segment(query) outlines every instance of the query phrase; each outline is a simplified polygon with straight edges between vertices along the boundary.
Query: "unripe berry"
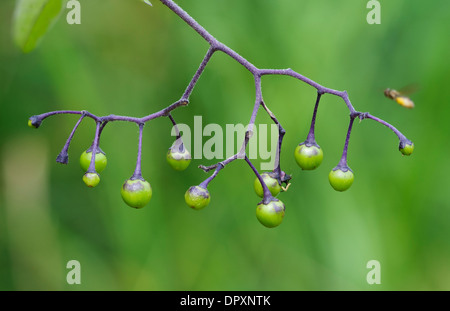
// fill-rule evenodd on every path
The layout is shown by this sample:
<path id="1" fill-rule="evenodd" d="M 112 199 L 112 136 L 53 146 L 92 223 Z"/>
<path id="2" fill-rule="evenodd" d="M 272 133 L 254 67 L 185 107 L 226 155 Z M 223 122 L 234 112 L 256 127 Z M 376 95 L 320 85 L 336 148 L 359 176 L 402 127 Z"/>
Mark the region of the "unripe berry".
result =
<path id="1" fill-rule="evenodd" d="M 88 172 L 84 174 L 83 178 L 83 182 L 89 187 L 94 187 L 98 185 L 100 181 L 100 176 L 96 173 L 90 173 Z"/>
<path id="2" fill-rule="evenodd" d="M 28 119 L 28 126 L 32 128 L 36 128 L 36 129 L 41 125 L 42 121 L 42 119 L 41 119 L 37 116 L 33 116 Z"/>
<path id="3" fill-rule="evenodd" d="M 271 177 L 269 173 L 262 173 L 261 176 L 262 177 L 264 182 L 273 196 L 277 196 L 281 190 L 281 186 L 276 178 Z M 254 189 L 256 193 L 259 197 L 263 197 L 264 195 L 263 188 L 258 178 L 256 176 L 254 183 Z"/>
<path id="4" fill-rule="evenodd" d="M 297 163 L 303 170 L 313 170 L 317 168 L 322 162 L 323 158 L 323 153 L 322 149 L 318 146 L 314 145 L 308 146 L 305 144 L 301 144 L 296 147 L 294 155 Z"/>
<path id="5" fill-rule="evenodd" d="M 97 151 L 95 158 L 95 170 L 99 173 L 101 173 L 105 168 L 107 164 L 107 160 L 106 156 L 103 152 L 99 151 Z M 90 151 L 85 151 L 81 154 L 80 159 L 80 165 L 83 171 L 87 171 L 90 165 L 91 160 L 92 156 L 92 152 Z"/>
<path id="6" fill-rule="evenodd" d="M 404 147 L 403 148 L 399 147 L 400 152 L 404 155 L 407 155 L 408 156 L 412 154 L 414 149 L 414 144 L 412 143 L 410 144 L 404 144 Z"/>
<path id="7" fill-rule="evenodd" d="M 180 146 L 175 145 L 168 149 L 169 150 L 166 157 L 167 161 L 169 164 L 174 170 L 181 171 L 185 170 L 189 165 L 191 161 L 191 155 L 189 151 L 182 145 Z"/>
<path id="8" fill-rule="evenodd" d="M 260 223 L 266 227 L 271 228 L 275 227 L 281 224 L 285 214 L 285 206 L 282 201 L 275 198 L 267 204 L 261 203 L 257 206 L 256 211 L 256 216 Z"/>
<path id="9" fill-rule="evenodd" d="M 330 184 L 336 191 L 340 191 L 341 192 L 346 190 L 349 189 L 352 184 L 354 180 L 354 175 L 352 171 L 348 168 L 342 168 L 344 169 L 338 168 L 334 168 L 329 174 L 329 180 Z"/>
<path id="10" fill-rule="evenodd" d="M 202 209 L 208 205 L 210 201 L 210 196 L 209 191 L 205 188 L 198 186 L 192 186 L 186 191 L 185 196 L 185 201 L 189 207 L 194 208 L 192 209 L 198 210 Z"/>
<path id="11" fill-rule="evenodd" d="M 131 207 L 138 209 L 143 208 L 150 200 L 152 196 L 152 189 L 150 183 L 142 179 L 127 179 L 124 183 L 121 189 L 121 196 L 125 203 Z"/>

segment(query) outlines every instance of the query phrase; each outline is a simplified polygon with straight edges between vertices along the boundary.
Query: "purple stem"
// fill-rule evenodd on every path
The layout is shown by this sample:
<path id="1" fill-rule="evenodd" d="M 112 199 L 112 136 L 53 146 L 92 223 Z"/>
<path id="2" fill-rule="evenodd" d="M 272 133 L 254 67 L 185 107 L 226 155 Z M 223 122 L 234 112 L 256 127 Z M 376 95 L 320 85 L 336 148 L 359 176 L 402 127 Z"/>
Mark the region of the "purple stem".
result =
<path id="1" fill-rule="evenodd" d="M 271 200 L 273 197 L 270 191 L 264 181 L 262 177 L 254 166 L 251 162 L 247 156 L 245 156 L 245 160 L 253 171 L 260 182 L 262 186 L 263 190 L 263 196 L 264 194 L 263 201 L 264 204 L 268 204 Z"/>
<path id="2" fill-rule="evenodd" d="M 83 113 L 75 125 L 64 146 L 60 153 L 57 157 L 56 161 L 63 164 L 67 164 L 68 162 L 68 150 L 72 139 L 78 127 L 85 116 Z"/>
<path id="3" fill-rule="evenodd" d="M 95 159 L 97 152 L 98 147 L 101 122 L 97 121 L 96 124 L 96 131 L 93 144 L 92 150 L 92 154 L 89 169 L 88 167 L 87 173 L 96 173 L 95 166 Z"/>
<path id="4" fill-rule="evenodd" d="M 315 105 L 312 119 L 309 133 L 305 142 L 306 145 L 317 145 L 316 141 L 315 140 L 315 125 L 316 117 L 320 100 L 322 93 L 318 92 L 316 101 Z"/>
<path id="5" fill-rule="evenodd" d="M 168 115 L 168 116 L 172 123 L 174 128 L 175 128 L 176 136 L 177 139 L 180 139 L 181 136 L 179 130 L 175 121 L 171 114 Z"/>
<path id="6" fill-rule="evenodd" d="M 168 0 L 160 0 L 162 4 L 166 5 L 166 6 L 176 14 L 182 19 L 192 28 L 198 33 L 211 45 L 216 45 L 217 41 L 212 35 L 192 18 L 189 14 L 176 4 L 172 1 Z"/>
<path id="7" fill-rule="evenodd" d="M 248 144 L 249 140 L 253 134 L 254 130 L 253 129 L 259 108 L 263 101 L 262 97 L 261 86 L 261 79 L 259 76 L 255 76 L 255 87 L 256 95 L 254 107 L 252 113 L 247 130 L 246 129 L 244 141 L 242 145 L 241 149 L 237 155 L 237 157 L 243 159 L 246 153 L 245 151 Z"/>
<path id="8" fill-rule="evenodd" d="M 102 132 L 106 125 L 107 125 L 108 121 L 104 121 L 103 123 L 102 121 L 100 128 L 98 136 L 98 145 L 97 152 L 104 153 L 99 146 L 100 144 L 100 140 Z M 87 150 L 87 152 L 92 152 L 94 144 L 94 140 L 91 145 Z"/>
<path id="9" fill-rule="evenodd" d="M 277 147 L 277 151 L 276 155 L 275 162 L 274 172 L 278 174 L 278 176 L 281 176 L 280 159 L 282 143 L 284 136 L 286 132 L 276 117 L 272 112 L 267 106 L 263 100 L 261 104 L 275 124 L 278 126 L 279 134 L 279 138 Z"/>
<path id="10" fill-rule="evenodd" d="M 204 58 L 194 76 L 190 82 L 183 95 L 181 99 L 181 101 L 188 102 L 191 94 L 198 80 L 203 72 L 212 56 L 215 51 L 212 47 L 210 47 L 207 52 Z"/>
<path id="11" fill-rule="evenodd" d="M 339 91 L 332 89 L 324 87 L 316 82 L 300 74 L 289 68 L 290 69 L 261 69 L 258 71 L 260 75 L 284 75 L 293 77 L 310 85 L 317 89 L 318 92 L 322 94 L 326 93 L 334 95 L 342 98 L 350 111 L 351 114 L 356 112 L 349 99 L 348 95 L 346 91 Z"/>
<path id="12" fill-rule="evenodd" d="M 200 182 L 199 186 L 206 189 L 208 185 L 218 174 L 220 170 L 224 168 L 224 165 L 222 163 L 218 163 L 213 174 L 201 183 Z"/>
<path id="13" fill-rule="evenodd" d="M 344 169 L 344 171 L 348 169 L 347 158 L 347 154 L 349 141 L 352 128 L 354 122 L 354 118 L 355 117 L 351 116 L 347 133 L 344 147 L 341 159 L 337 167 L 341 169 Z"/>
<path id="14" fill-rule="evenodd" d="M 143 130 L 144 124 L 142 123 L 140 124 L 139 125 L 139 141 L 137 158 L 136 167 L 133 175 L 131 178 L 131 180 L 139 179 L 143 180 L 141 169 L 141 162 L 142 146 L 142 142 Z"/>
<path id="15" fill-rule="evenodd" d="M 145 123 L 156 118 L 166 116 L 173 110 L 181 106 L 184 106 L 188 103 L 181 101 L 177 101 L 169 106 L 157 112 L 141 118 L 130 117 L 128 116 L 123 116 L 111 115 L 99 117 L 93 114 L 83 110 L 83 111 L 64 110 L 48 112 L 34 117 L 38 118 L 41 122 L 48 117 L 59 114 L 76 114 L 80 115 L 84 114 L 85 116 L 93 119 L 93 121 L 106 123 L 114 121 L 120 121 L 133 122 L 137 124 Z"/>
<path id="16" fill-rule="evenodd" d="M 404 135 L 393 126 L 385 121 L 381 119 L 371 115 L 369 113 L 365 113 L 367 114 L 364 114 L 364 118 L 368 118 L 378 122 L 384 125 L 393 131 L 398 137 L 400 141 L 409 141 Z"/>
<path id="17" fill-rule="evenodd" d="M 252 133 L 254 124 L 259 107 L 262 103 L 261 80 L 262 75 L 284 75 L 293 77 L 316 88 L 319 94 L 317 99 L 310 131 L 307 140 L 314 139 L 314 134 L 315 118 L 319 101 L 321 95 L 326 93 L 341 97 L 344 101 L 348 108 L 352 117 L 350 124 L 345 147 L 341 162 L 346 162 L 348 140 L 353 120 L 357 115 L 362 119 L 365 117 L 370 118 L 388 127 L 395 132 L 400 139 L 401 143 L 409 142 L 404 135 L 399 132 L 395 127 L 384 121 L 368 114 L 363 114 L 355 110 L 350 101 L 346 91 L 339 91 L 324 87 L 318 83 L 298 73 L 291 69 L 259 69 L 239 54 L 224 44 L 220 42 L 198 23 L 186 12 L 172 0 L 159 0 L 182 19 L 194 30 L 208 42 L 210 46 L 203 60 L 189 84 L 180 100 L 165 108 L 157 112 L 141 118 L 111 115 L 102 117 L 98 117 L 86 111 L 75 111 L 67 110 L 50 112 L 36 116 L 30 117 L 37 128 L 43 120 L 51 115 L 62 114 L 82 114 L 95 120 L 97 123 L 102 122 L 102 131 L 107 122 L 116 121 L 122 121 L 133 122 L 139 125 L 141 130 L 144 123 L 159 117 L 166 116 L 170 116 L 171 111 L 181 106 L 187 105 L 191 94 L 194 88 L 205 68 L 212 56 L 217 51 L 221 51 L 235 60 L 247 69 L 255 78 L 256 98 L 254 107 L 241 151 L 237 154 L 218 164 L 209 167 L 199 166 L 207 172 L 215 167 L 216 171 L 210 178 L 211 181 L 224 166 L 238 158 L 242 158 L 245 154 L 245 150 Z M 285 132 L 278 121 L 273 114 L 266 110 L 271 117 L 279 126 L 278 164 L 279 169 L 279 156 L 282 140 Z M 138 164 L 135 172 L 140 172 L 140 151 L 138 157 Z M 96 141 L 98 147 L 99 129 L 97 125 Z M 253 169 L 255 169 L 248 158 L 246 160 Z M 140 133 L 140 142 L 142 137 L 142 130 Z"/>

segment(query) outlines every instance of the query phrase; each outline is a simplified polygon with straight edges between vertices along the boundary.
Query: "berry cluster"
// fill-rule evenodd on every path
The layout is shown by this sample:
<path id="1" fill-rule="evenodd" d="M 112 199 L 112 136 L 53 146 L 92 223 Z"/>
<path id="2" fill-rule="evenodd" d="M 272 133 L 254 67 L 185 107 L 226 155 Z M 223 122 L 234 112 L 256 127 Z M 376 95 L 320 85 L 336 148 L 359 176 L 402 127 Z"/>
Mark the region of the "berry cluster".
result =
<path id="1" fill-rule="evenodd" d="M 347 165 L 347 150 L 353 123 L 357 117 L 361 120 L 370 119 L 386 126 L 398 136 L 400 142 L 399 147 L 402 154 L 409 155 L 413 152 L 414 147 L 413 143 L 394 127 L 385 121 L 369 114 L 356 111 L 350 101 L 347 93 L 327 88 L 300 74 L 290 69 L 260 69 L 211 35 L 190 16 L 171 0 L 159 0 L 182 19 L 208 42 L 210 46 L 204 58 L 195 74 L 191 80 L 180 100 L 159 111 L 141 118 L 112 115 L 99 117 L 86 111 L 75 111 L 67 110 L 50 112 L 30 117 L 27 125 L 37 129 L 45 118 L 60 114 L 71 114 L 80 115 L 79 119 L 56 160 L 60 163 L 68 164 L 68 151 L 71 140 L 82 120 L 87 117 L 93 119 L 96 123 L 96 129 L 94 139 L 91 146 L 80 156 L 80 164 L 84 172 L 83 181 L 89 187 L 96 187 L 100 181 L 100 173 L 104 170 L 107 164 L 106 154 L 100 149 L 99 144 L 101 134 L 106 125 L 115 121 L 123 121 L 135 123 L 139 128 L 139 137 L 138 152 L 135 171 L 131 177 L 124 182 L 121 189 L 121 194 L 125 203 L 134 208 L 139 209 L 148 204 L 152 196 L 152 189 L 150 183 L 143 178 L 141 170 L 142 139 L 144 125 L 155 118 L 168 117 L 172 123 L 177 133 L 177 139 L 169 149 L 166 158 L 169 165 L 177 171 L 183 171 L 188 167 L 191 161 L 191 155 L 184 145 L 174 119 L 171 112 L 177 108 L 188 104 L 190 96 L 197 82 L 214 53 L 220 50 L 246 68 L 254 77 L 256 95 L 254 107 L 241 149 L 238 153 L 214 165 L 208 166 L 199 166 L 205 173 L 214 170 L 212 175 L 198 185 L 190 187 L 185 194 L 185 200 L 188 206 L 196 210 L 200 210 L 204 208 L 210 203 L 211 197 L 207 188 L 209 184 L 225 166 L 237 159 L 244 159 L 256 176 L 254 187 L 256 194 L 263 199 L 257 204 L 256 217 L 262 225 L 271 228 L 280 225 L 285 215 L 285 205 L 277 197 L 280 192 L 288 189 L 291 176 L 282 171 L 280 165 L 281 148 L 285 131 L 275 116 L 263 100 L 261 86 L 261 78 L 266 75 L 284 75 L 293 77 L 314 87 L 317 91 L 317 95 L 310 130 L 305 141 L 299 144 L 295 149 L 294 154 L 297 164 L 304 170 L 314 170 L 320 165 L 323 159 L 323 152 L 320 146 L 316 143 L 314 131 L 316 117 L 320 100 L 323 94 L 330 94 L 342 98 L 350 112 L 350 120 L 342 156 L 338 164 L 329 174 L 329 182 L 336 191 L 345 191 L 352 185 L 354 178 L 353 172 Z M 253 129 L 258 111 L 261 107 L 266 111 L 272 120 L 278 127 L 279 133 L 275 167 L 273 171 L 260 174 L 246 155 L 246 148 L 253 133 Z"/>

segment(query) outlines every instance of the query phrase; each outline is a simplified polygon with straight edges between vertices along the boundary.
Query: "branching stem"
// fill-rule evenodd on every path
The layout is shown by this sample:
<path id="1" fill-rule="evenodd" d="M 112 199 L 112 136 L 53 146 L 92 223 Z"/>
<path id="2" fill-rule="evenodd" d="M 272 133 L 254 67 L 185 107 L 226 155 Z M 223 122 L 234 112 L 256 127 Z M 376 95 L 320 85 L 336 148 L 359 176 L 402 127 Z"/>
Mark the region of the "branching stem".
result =
<path id="1" fill-rule="evenodd" d="M 38 127 L 43 120 L 50 116 L 60 114 L 78 114 L 82 115 L 71 134 L 65 147 L 67 149 L 76 129 L 83 118 L 88 117 L 94 120 L 97 125 L 95 139 L 93 145 L 93 155 L 89 170 L 94 169 L 94 160 L 100 134 L 107 123 L 115 121 L 123 121 L 136 123 L 139 127 L 140 131 L 138 159 L 135 173 L 132 177 L 141 178 L 140 164 L 141 160 L 142 130 L 145 123 L 151 120 L 161 117 L 169 117 L 176 128 L 176 124 L 171 114 L 176 108 L 187 105 L 190 97 L 199 79 L 215 52 L 219 51 L 229 56 L 249 71 L 254 77 L 256 94 L 254 106 L 242 146 L 239 152 L 231 157 L 214 165 L 208 166 L 198 166 L 206 172 L 215 169 L 214 173 L 201 184 L 207 186 L 226 165 L 237 159 L 245 159 L 259 178 L 264 189 L 264 197 L 266 201 L 268 190 L 255 168 L 246 155 L 246 148 L 253 133 L 257 114 L 260 106 L 262 106 L 276 125 L 278 126 L 279 136 L 274 172 L 281 175 L 280 162 L 281 147 L 285 131 L 276 117 L 263 101 L 261 86 L 261 76 L 276 75 L 290 76 L 315 88 L 317 92 L 317 97 L 310 129 L 306 142 L 311 144 L 315 142 L 314 130 L 317 111 L 322 94 L 330 94 L 342 98 L 350 113 L 351 118 L 341 162 L 346 164 L 348 143 L 354 118 L 358 117 L 362 120 L 368 118 L 378 122 L 390 128 L 399 138 L 401 144 L 410 141 L 393 126 L 385 121 L 369 114 L 356 111 L 352 104 L 346 91 L 339 91 L 325 87 L 291 69 L 261 69 L 255 66 L 242 56 L 224 44 L 220 42 L 172 0 L 159 0 L 162 4 L 166 6 L 183 20 L 209 44 L 209 48 L 194 75 L 180 99 L 167 107 L 159 111 L 141 118 L 112 115 L 100 117 L 86 111 L 76 111 L 68 110 L 54 111 L 31 117 L 32 125 Z M 180 135 L 177 127 L 177 139 Z"/>

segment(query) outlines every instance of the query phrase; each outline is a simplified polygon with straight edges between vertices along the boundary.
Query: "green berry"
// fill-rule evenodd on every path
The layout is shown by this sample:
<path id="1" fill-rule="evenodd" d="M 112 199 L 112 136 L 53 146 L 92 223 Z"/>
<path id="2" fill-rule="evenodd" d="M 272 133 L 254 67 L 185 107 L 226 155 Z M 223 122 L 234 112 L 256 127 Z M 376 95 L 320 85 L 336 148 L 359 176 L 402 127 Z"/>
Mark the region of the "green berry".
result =
<path id="1" fill-rule="evenodd" d="M 185 201 L 189 207 L 194 208 L 192 209 L 198 210 L 202 209 L 208 205 L 210 201 L 210 196 L 209 191 L 205 188 L 198 186 L 192 186 L 186 191 L 185 196 Z"/>
<path id="2" fill-rule="evenodd" d="M 352 184 L 354 180 L 354 175 L 352 171 L 348 168 L 346 169 L 334 168 L 329 174 L 329 181 L 331 185 L 336 191 L 340 191 L 341 192 L 346 190 L 349 189 Z"/>
<path id="3" fill-rule="evenodd" d="M 150 200 L 152 196 L 152 189 L 149 182 L 142 179 L 127 179 L 124 183 L 121 189 L 121 196 L 125 203 L 131 207 L 138 209 L 143 208 Z"/>
<path id="4" fill-rule="evenodd" d="M 95 173 L 85 173 L 83 177 L 83 182 L 89 187 L 94 187 L 98 185 L 100 181 L 100 177 L 99 174 Z"/>
<path id="5" fill-rule="evenodd" d="M 285 206 L 281 200 L 274 199 L 267 204 L 261 203 L 257 206 L 256 211 L 256 216 L 260 223 L 266 227 L 271 228 L 275 227 L 281 224 L 285 214 Z"/>
<path id="6" fill-rule="evenodd" d="M 414 149 L 414 144 L 412 143 L 410 144 L 405 144 L 403 148 L 399 148 L 400 152 L 404 155 L 407 155 L 408 156 L 412 154 Z"/>
<path id="7" fill-rule="evenodd" d="M 261 174 L 261 178 L 262 177 L 264 182 L 273 196 L 277 196 L 281 190 L 281 186 L 278 181 L 278 180 L 272 177 L 271 177 L 269 173 L 265 173 Z M 254 189 L 256 193 L 259 197 L 264 197 L 263 188 L 257 176 L 254 182 Z"/>
<path id="8" fill-rule="evenodd" d="M 308 146 L 305 144 L 301 144 L 296 147 L 294 155 L 297 163 L 303 170 L 313 170 L 317 168 L 322 162 L 323 158 L 323 153 L 322 149 L 318 146 L 314 145 Z"/>
<path id="9" fill-rule="evenodd" d="M 166 157 L 167 161 L 169 164 L 174 170 L 181 171 L 185 170 L 189 165 L 191 161 L 191 155 L 189 151 L 182 145 L 180 146 L 175 146 L 177 145 L 170 147 Z"/>
<path id="10" fill-rule="evenodd" d="M 102 152 L 101 151 L 97 151 L 95 158 L 95 170 L 99 173 L 101 173 L 105 168 L 107 164 L 107 159 L 106 155 Z M 90 151 L 85 151 L 81 154 L 80 159 L 80 165 L 83 170 L 83 171 L 87 171 L 90 165 L 91 160 L 92 156 L 92 152 Z"/>

